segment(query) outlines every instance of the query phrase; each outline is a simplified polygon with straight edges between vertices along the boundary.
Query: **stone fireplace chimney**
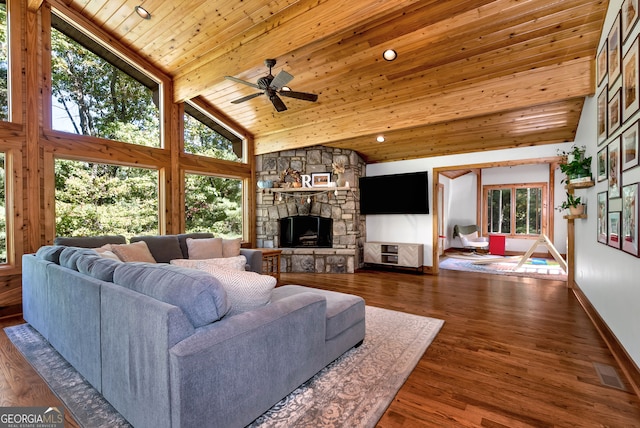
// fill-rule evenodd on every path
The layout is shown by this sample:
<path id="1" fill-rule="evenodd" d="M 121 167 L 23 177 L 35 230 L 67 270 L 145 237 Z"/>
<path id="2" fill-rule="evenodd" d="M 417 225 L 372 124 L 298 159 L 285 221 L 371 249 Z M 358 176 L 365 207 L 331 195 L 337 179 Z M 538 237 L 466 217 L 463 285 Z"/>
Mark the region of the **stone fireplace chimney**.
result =
<path id="1" fill-rule="evenodd" d="M 315 272 L 352 273 L 361 266 L 363 244 L 366 239 L 365 217 L 360 215 L 358 196 L 358 179 L 365 173 L 365 163 L 355 151 L 323 147 L 308 148 L 265 154 L 256 156 L 257 180 L 279 182 L 281 172 L 291 168 L 305 175 L 311 175 L 315 173 L 332 173 L 332 164 L 337 163 L 345 165 L 344 179 L 349 182 L 349 188 L 343 187 L 337 188 L 323 187 L 284 189 L 276 187 L 272 189 L 257 189 L 256 225 L 257 231 L 257 247 L 281 248 L 281 272 Z M 310 223 L 314 221 L 331 229 L 326 233 L 331 239 L 320 239 L 321 243 L 314 242 L 313 233 L 303 237 L 304 245 L 298 237 L 293 240 L 289 238 L 291 227 L 305 228 L 298 224 Z M 307 231 L 308 227 L 298 233 L 304 235 Z M 331 174 L 331 180 L 335 181 L 335 175 Z M 290 229 L 282 231 L 283 226 Z"/>

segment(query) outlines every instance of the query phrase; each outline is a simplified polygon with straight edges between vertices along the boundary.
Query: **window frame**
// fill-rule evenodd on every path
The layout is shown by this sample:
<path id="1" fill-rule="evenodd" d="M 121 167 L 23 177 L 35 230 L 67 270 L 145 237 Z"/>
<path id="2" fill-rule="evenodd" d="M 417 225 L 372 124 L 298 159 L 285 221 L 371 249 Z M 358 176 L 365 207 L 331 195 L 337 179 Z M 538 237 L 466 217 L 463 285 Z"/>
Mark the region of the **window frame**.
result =
<path id="1" fill-rule="evenodd" d="M 544 182 L 534 182 L 530 183 L 520 183 L 502 184 L 482 185 L 482 207 L 483 213 L 482 232 L 484 236 L 489 236 L 489 234 L 504 236 L 517 239 L 536 239 L 542 234 L 546 235 L 548 227 L 549 217 L 548 209 L 549 201 L 548 183 Z M 522 189 L 525 188 L 538 188 L 542 189 L 541 202 L 541 234 L 528 234 L 516 233 L 516 209 L 510 209 L 510 229 L 509 233 L 501 233 L 489 232 L 488 228 L 489 208 L 487 203 L 489 191 L 496 190 L 511 190 L 510 206 L 515 207 L 516 189 Z"/>

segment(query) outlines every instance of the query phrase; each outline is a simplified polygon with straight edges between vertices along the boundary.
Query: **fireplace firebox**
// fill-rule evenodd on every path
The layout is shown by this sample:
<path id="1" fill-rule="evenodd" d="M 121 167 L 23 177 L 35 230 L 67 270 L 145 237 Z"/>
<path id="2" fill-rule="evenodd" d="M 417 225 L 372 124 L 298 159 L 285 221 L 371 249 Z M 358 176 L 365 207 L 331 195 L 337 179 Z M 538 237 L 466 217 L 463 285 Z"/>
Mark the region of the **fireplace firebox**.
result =
<path id="1" fill-rule="evenodd" d="M 280 246 L 296 248 L 304 247 L 313 248 L 332 248 L 332 235 L 333 221 L 331 218 L 327 218 L 316 216 L 293 216 L 280 219 Z"/>

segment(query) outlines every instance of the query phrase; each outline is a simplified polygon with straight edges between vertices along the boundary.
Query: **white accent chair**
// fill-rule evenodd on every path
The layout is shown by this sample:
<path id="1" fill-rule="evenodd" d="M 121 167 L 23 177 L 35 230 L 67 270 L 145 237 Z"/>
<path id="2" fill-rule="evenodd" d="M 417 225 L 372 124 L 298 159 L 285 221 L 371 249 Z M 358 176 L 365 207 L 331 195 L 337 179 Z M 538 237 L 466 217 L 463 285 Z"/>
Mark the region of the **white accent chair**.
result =
<path id="1" fill-rule="evenodd" d="M 463 248 L 470 249 L 474 251 L 479 249 L 484 250 L 488 250 L 489 246 L 489 239 L 486 237 L 479 236 L 479 229 L 477 225 L 471 225 L 465 226 L 455 225 L 453 237 L 459 237 L 462 244 Z"/>

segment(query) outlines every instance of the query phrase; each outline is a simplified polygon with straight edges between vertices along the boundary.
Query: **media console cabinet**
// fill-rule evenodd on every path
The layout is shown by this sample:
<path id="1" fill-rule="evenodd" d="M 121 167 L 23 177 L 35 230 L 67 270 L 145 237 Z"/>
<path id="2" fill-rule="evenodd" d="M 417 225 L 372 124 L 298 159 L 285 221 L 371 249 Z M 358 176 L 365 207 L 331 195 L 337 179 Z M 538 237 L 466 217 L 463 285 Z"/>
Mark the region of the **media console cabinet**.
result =
<path id="1" fill-rule="evenodd" d="M 366 263 L 390 266 L 404 267 L 422 269 L 424 252 L 423 244 L 413 243 L 377 242 L 364 242 L 364 262 Z"/>

